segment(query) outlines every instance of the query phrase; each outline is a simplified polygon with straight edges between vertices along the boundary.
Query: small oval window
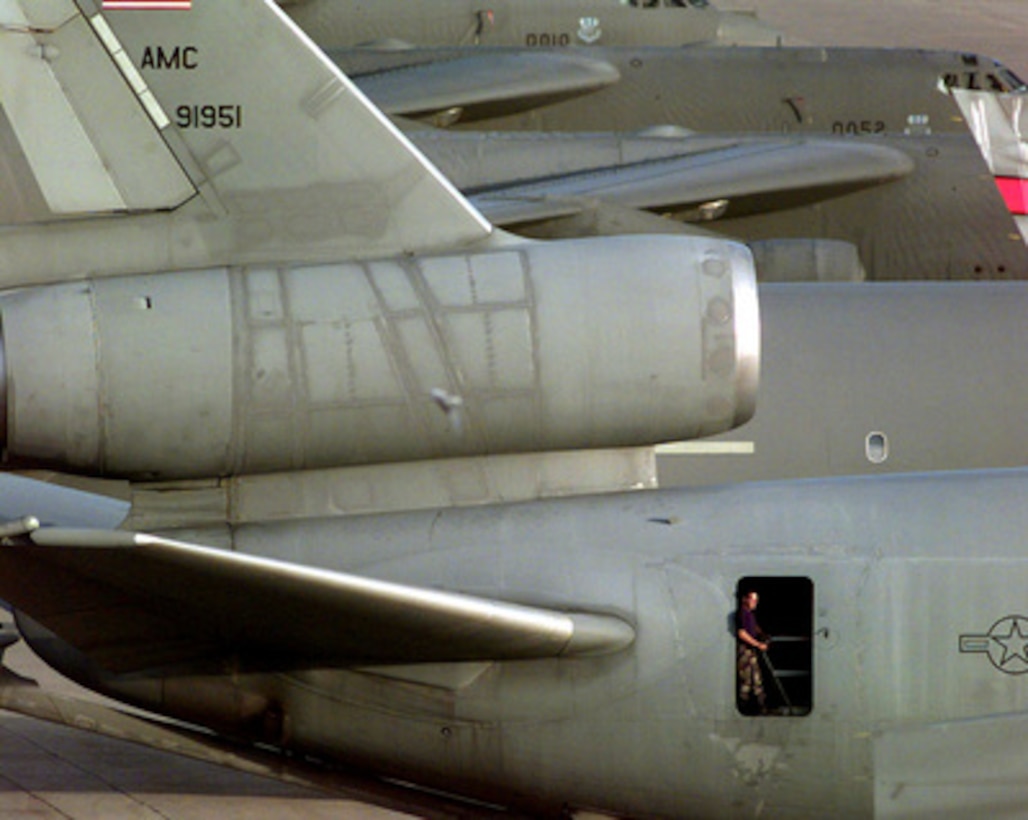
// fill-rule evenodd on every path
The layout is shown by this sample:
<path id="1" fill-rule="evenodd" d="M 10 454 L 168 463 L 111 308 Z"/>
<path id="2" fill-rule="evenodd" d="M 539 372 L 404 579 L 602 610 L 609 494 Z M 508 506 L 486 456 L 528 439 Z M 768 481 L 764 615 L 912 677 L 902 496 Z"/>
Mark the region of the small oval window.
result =
<path id="1" fill-rule="evenodd" d="M 888 443 L 887 436 L 881 432 L 872 432 L 867 435 L 865 442 L 865 450 L 867 459 L 874 464 L 879 464 L 884 462 L 888 457 Z"/>

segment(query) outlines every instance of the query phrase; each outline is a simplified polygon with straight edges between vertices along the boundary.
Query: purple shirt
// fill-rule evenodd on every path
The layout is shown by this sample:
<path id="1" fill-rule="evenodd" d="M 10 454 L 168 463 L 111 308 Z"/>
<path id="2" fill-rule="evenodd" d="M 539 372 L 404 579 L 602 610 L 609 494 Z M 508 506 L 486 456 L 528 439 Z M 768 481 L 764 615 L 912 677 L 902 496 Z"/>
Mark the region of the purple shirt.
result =
<path id="1" fill-rule="evenodd" d="M 754 639 L 759 641 L 762 632 L 757 624 L 754 611 L 740 606 L 736 616 L 737 624 L 737 629 L 742 629 Z"/>

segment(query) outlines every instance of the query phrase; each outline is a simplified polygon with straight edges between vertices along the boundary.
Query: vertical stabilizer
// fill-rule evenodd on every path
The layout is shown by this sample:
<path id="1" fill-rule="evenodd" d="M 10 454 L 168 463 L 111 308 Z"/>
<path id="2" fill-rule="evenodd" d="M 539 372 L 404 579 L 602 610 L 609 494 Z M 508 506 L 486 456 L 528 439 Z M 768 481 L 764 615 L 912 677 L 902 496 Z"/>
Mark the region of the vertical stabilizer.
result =
<path id="1" fill-rule="evenodd" d="M 139 105 L 126 92 L 124 81 L 106 56 L 96 46 L 94 36 L 70 0 L 3 0 L 0 4 L 0 225 L 15 225 L 102 214 L 175 209 L 196 194 L 195 189 Z"/>
<path id="2" fill-rule="evenodd" d="M 1002 93 L 968 90 L 955 88 L 950 90 L 962 112 L 996 181 L 998 187 L 1026 242 L 1028 242 L 1028 140 L 1028 93 L 1020 92 Z"/>
<path id="3" fill-rule="evenodd" d="M 148 110 L 209 201 L 245 224 L 240 242 L 278 245 L 296 252 L 309 244 L 327 243 L 352 256 L 378 256 L 435 249 L 470 243 L 489 234 L 489 225 L 273 3 L 262 0 L 198 0 L 179 9 L 146 8 L 160 3 L 125 4 L 76 0 L 79 7 L 141 101 L 154 100 Z"/>
<path id="4" fill-rule="evenodd" d="M 84 217 L 115 213 L 166 212 L 174 218 L 132 224 L 145 234 L 130 239 L 173 247 L 163 255 L 191 265 L 262 259 L 364 258 L 447 249 L 470 244 L 489 236 L 492 227 L 272 2 L 257 0 L 6 0 L 0 3 L 0 67 L 6 70 L 0 134 L 17 148 L 6 178 L 21 181 L 21 221 L 48 221 L 54 215 Z M 106 246 L 122 249 L 128 238 L 109 230 Z M 131 263 L 113 258 L 109 270 L 124 270 Z M 94 274 L 103 274 L 101 262 L 91 262 Z M 83 245 L 73 236 L 64 247 Z M 183 239 L 191 230 L 200 241 Z M 23 252 L 13 243 L 7 253 Z"/>

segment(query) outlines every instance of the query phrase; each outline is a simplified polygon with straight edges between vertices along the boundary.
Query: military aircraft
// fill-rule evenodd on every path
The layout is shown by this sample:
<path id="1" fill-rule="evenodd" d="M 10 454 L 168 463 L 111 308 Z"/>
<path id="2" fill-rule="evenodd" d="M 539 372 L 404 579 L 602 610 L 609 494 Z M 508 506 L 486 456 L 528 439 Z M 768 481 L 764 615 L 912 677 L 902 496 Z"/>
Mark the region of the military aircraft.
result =
<path id="1" fill-rule="evenodd" d="M 637 134 L 561 134 L 456 132 L 433 129 L 409 131 L 409 136 L 490 221 L 523 235 L 545 238 L 614 234 L 714 232 L 747 242 L 753 252 L 760 281 L 944 279 L 1019 279 L 1028 277 L 1028 250 L 994 177 L 971 133 L 874 138 L 748 135 L 684 135 L 673 129 L 657 129 Z"/>
<path id="2" fill-rule="evenodd" d="M 953 94 L 979 145 L 1000 190 L 1023 236 L 1028 240 L 1028 175 L 1025 170 L 1028 159 L 1028 145 L 1023 138 L 1028 131 L 1028 112 L 1025 108 L 1026 95 L 1020 94 L 987 94 L 955 89 Z"/>
<path id="3" fill-rule="evenodd" d="M 932 470 L 1023 466 L 1028 458 L 1028 437 L 1021 428 L 1021 412 L 1028 404 L 1028 386 L 1020 376 L 1023 346 L 1028 344 L 1023 318 L 1028 294 L 1021 283 L 882 283 L 863 285 L 774 284 L 761 287 L 762 351 L 761 390 L 754 419 L 734 431 L 706 439 L 658 447 L 659 484 L 695 486 L 738 481 Z"/>
<path id="4" fill-rule="evenodd" d="M 833 48 L 637 49 L 592 49 L 586 56 L 573 49 L 547 51 L 438 49 L 385 52 L 363 49 L 342 49 L 329 52 L 382 108 L 393 115 L 422 118 L 436 125 L 510 131 L 634 132 L 664 126 L 711 132 L 829 133 L 838 136 L 906 136 L 941 139 L 943 133 L 973 133 L 1023 237 L 1027 234 L 1023 189 L 1028 179 L 1028 149 L 1018 136 L 1025 132 L 1017 118 L 1028 86 L 1001 63 L 979 55 L 940 51 Z M 924 143 L 914 150 L 930 158 L 939 156 L 939 147 Z M 995 145 L 1007 146 L 997 166 Z"/>
<path id="5" fill-rule="evenodd" d="M 302 468 L 505 451 L 628 445 L 711 432 L 743 422 L 753 411 L 759 351 L 755 285 L 746 249 L 718 238 L 656 237 L 533 243 L 491 228 L 269 2 L 231 0 L 161 11 L 58 0 L 9 6 L 0 59 L 20 80 L 2 95 L 16 176 L 36 182 L 28 206 L 47 209 L 46 228 L 30 220 L 4 232 L 3 283 L 5 449 L 8 458 L 91 475 L 189 481 L 197 507 L 174 509 L 175 531 L 151 536 L 131 530 L 124 505 L 3 475 L 0 595 L 14 606 L 23 635 L 54 668 L 117 698 L 233 735 L 304 753 L 348 759 L 375 770 L 552 815 L 583 809 L 656 817 L 782 810 L 866 813 L 873 806 L 901 807 L 941 772 L 907 750 L 954 737 L 965 782 L 996 790 L 997 807 L 1017 798 L 1021 777 L 1007 783 L 979 752 L 991 741 L 1017 763 L 1020 721 L 996 717 L 1022 706 L 1021 541 L 1026 477 L 1021 471 L 749 485 L 358 517 L 327 516 L 340 502 L 327 487 L 276 500 L 299 514 L 234 522 L 222 504 L 215 527 L 201 521 L 228 478 L 264 471 L 303 486 Z M 759 586 L 768 627 L 792 656 L 771 714 L 748 717 L 737 708 L 731 616 L 735 592 Z M 81 176 L 46 175 L 61 157 L 31 140 L 53 130 L 17 107 L 27 94 L 58 115 Z M 195 47 L 189 70 L 147 67 L 147 54 Z M 961 601 L 924 623 L 922 616 L 940 590 Z"/>
<path id="6" fill-rule="evenodd" d="M 178 14 L 109 1 L 95 14 L 63 0 L 46 6 L 12 5 L 5 33 L 8 87 L 1 88 L 8 127 L 10 208 L 0 283 L 15 290 L 4 300 L 5 450 L 9 463 L 59 463 L 89 472 L 166 479 L 482 454 L 643 445 L 723 431 L 752 415 L 759 344 L 752 259 L 740 244 L 709 237 L 617 237 L 553 243 L 528 242 L 493 229 L 303 36 L 260 3 L 238 1 L 274 46 L 296 55 L 297 65 L 283 76 L 280 61 L 270 61 L 280 104 L 254 101 L 255 74 L 206 81 L 249 61 L 218 38 L 232 20 L 201 8 Z M 38 367 L 49 356 L 76 358 L 60 368 Z M 664 330 L 643 340 L 632 329 L 642 323 Z M 630 261 L 647 284 L 623 276 Z M 148 26 L 164 16 L 161 42 Z M 585 316 L 610 314 L 610 323 L 586 322 Z M 58 132 L 64 137 L 58 147 L 44 136 Z"/>
<path id="7" fill-rule="evenodd" d="M 775 45 L 782 42 L 783 34 L 757 19 L 753 14 L 719 11 L 707 0 L 563 0 L 559 4 L 544 0 L 495 0 L 486 5 L 460 0 L 436 0 L 430 4 L 388 0 L 365 2 L 351 0 L 278 0 L 287 11 L 321 46 L 341 47 L 366 44 L 434 46 L 528 46 L 662 45 L 675 46 L 696 44 L 739 45 Z"/>
<path id="8" fill-rule="evenodd" d="M 852 817 L 1014 811 L 1023 805 L 1023 710 L 1028 633 L 1023 601 L 1027 475 L 1017 470 L 745 484 L 350 519 L 311 520 L 238 528 L 229 551 L 118 530 L 11 527 L 0 555 L 0 588 L 19 610 L 18 626 L 42 658 L 81 682 L 128 701 L 233 735 L 317 756 L 348 760 L 378 772 L 552 817 L 584 812 L 646 818 L 747 816 L 760 811 Z M 729 627 L 737 591 L 759 589 L 761 625 L 772 633 L 765 714 L 745 715 L 736 703 L 735 638 Z"/>
<path id="9" fill-rule="evenodd" d="M 615 47 L 590 49 L 404 49 L 392 51 L 364 48 L 325 50 L 385 112 L 397 116 L 418 117 L 438 124 L 492 130 L 569 131 L 635 131 L 659 125 L 672 125 L 697 131 L 831 133 L 841 135 L 924 134 L 964 130 L 968 127 L 950 92 L 953 88 L 994 93 L 1024 93 L 1026 84 L 1004 65 L 986 56 L 959 52 L 904 49 L 785 47 L 692 48 Z M 557 66 L 564 77 L 550 76 Z"/>

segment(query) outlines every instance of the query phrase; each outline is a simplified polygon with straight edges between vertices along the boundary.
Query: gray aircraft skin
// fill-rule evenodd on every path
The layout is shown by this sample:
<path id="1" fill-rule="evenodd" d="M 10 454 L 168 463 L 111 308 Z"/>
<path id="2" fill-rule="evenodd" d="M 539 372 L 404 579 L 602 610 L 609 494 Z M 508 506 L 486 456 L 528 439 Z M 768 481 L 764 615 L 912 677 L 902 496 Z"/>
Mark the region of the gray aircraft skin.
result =
<path id="1" fill-rule="evenodd" d="M 1023 143 L 1025 84 L 1001 64 L 980 55 L 952 52 L 893 49 L 797 48 L 665 49 L 614 48 L 598 50 L 437 49 L 388 52 L 364 49 L 337 50 L 331 53 L 385 111 L 439 125 L 500 131 L 563 132 L 638 132 L 666 126 L 706 132 L 767 132 L 863 137 L 907 136 L 925 138 L 972 132 L 1023 239 L 1028 233 L 1023 193 L 1028 175 Z M 1007 232 L 984 219 L 978 223 L 984 234 Z M 613 214 L 598 214 L 600 221 L 612 226 L 621 220 L 615 206 Z M 713 199 L 704 214 L 724 215 L 719 199 Z M 1021 263 L 1008 264 L 997 259 L 991 268 L 1022 268 Z M 923 158 L 938 158 L 939 147 L 928 145 Z M 810 221 L 797 214 L 792 226 Z M 933 199 L 925 205 L 934 211 L 939 202 Z M 853 212 L 840 218 L 853 225 Z M 869 264 L 867 248 L 861 250 L 865 265 Z M 995 199 L 984 187 L 980 196 Z M 772 231 L 791 230 L 778 224 Z M 862 202 L 855 209 L 867 214 Z M 944 266 L 934 259 L 936 272 Z M 917 268 L 913 276 L 927 275 Z"/>
<path id="2" fill-rule="evenodd" d="M 649 236 L 534 243 L 497 232 L 270 2 L 225 0 L 172 11 L 102 10 L 89 0 L 7 4 L 0 53 L 2 98 L 14 178 L 26 180 L 22 212 L 51 218 L 6 226 L 1 260 L 5 455 L 69 472 L 156 482 L 177 523 L 156 536 L 135 531 L 126 505 L 1 475 L 0 597 L 12 604 L 25 639 L 58 671 L 121 700 L 221 732 L 552 815 L 581 809 L 644 817 L 849 813 L 965 806 L 988 790 L 990 807 L 1022 806 L 1021 720 L 1004 716 L 1024 709 L 1027 619 L 1019 609 L 1027 477 L 1021 471 L 763 483 L 346 518 L 319 473 L 324 502 L 317 514 L 300 504 L 278 521 L 267 499 L 247 522 L 232 518 L 229 504 L 184 509 L 171 481 L 212 494 L 264 472 L 280 478 L 279 492 L 322 470 L 426 458 L 644 445 L 723 432 L 748 420 L 756 400 L 761 335 L 752 260 L 744 246 L 718 238 Z M 744 716 L 736 706 L 734 595 L 749 585 L 761 590 L 760 621 L 779 636 L 771 661 L 790 677 L 768 677 L 770 715 Z M 958 794 L 932 754 L 944 737 L 966 788 Z M 981 367 L 1007 368 L 1014 335 L 984 354 Z M 890 426 L 868 452 L 902 451 Z M 998 749 L 1017 775 L 999 771 L 984 751 Z M 965 314 L 943 299 L 953 333 Z M 62 127 L 61 156 L 42 139 Z"/>
<path id="3" fill-rule="evenodd" d="M 948 91 L 951 87 L 999 93 L 1023 92 L 1025 83 L 1001 64 L 983 55 L 912 49 L 765 47 L 718 48 L 608 48 L 588 50 L 462 49 L 418 49 L 389 52 L 371 49 L 330 49 L 326 52 L 388 113 L 485 130 L 576 131 L 635 131 L 663 124 L 708 132 L 834 133 L 843 135 L 924 134 L 964 130 L 968 126 Z M 558 99 L 556 85 L 547 86 L 530 70 L 535 64 L 548 69 L 547 60 L 570 60 L 581 73 L 591 69 L 595 82 L 578 91 L 579 77 L 571 71 L 564 100 Z M 521 83 L 497 84 L 504 71 L 487 72 L 486 68 L 516 61 Z M 493 91 L 477 86 L 480 75 Z M 536 104 L 532 95 L 539 94 L 545 104 Z"/>
<path id="4" fill-rule="evenodd" d="M 341 47 L 380 42 L 399 42 L 421 46 L 502 46 L 689 45 L 698 43 L 724 45 L 774 45 L 782 41 L 782 33 L 756 19 L 754 15 L 719 11 L 707 0 L 563 0 L 559 4 L 546 0 L 500 0 L 484 7 L 469 0 L 435 0 L 430 3 L 393 0 L 280 0 L 280 4 L 320 45 Z"/>
<path id="5" fill-rule="evenodd" d="M 845 137 L 643 134 L 504 134 L 431 130 L 409 132 L 412 139 L 492 222 L 520 234 L 542 238 L 639 233 L 712 232 L 750 243 L 761 281 L 832 280 L 1022 279 L 1028 277 L 1028 250 L 974 138 L 967 132 L 918 136 L 880 136 L 871 141 Z"/>
<path id="6" fill-rule="evenodd" d="M 1028 342 L 1023 318 L 1028 307 L 1028 291 L 1022 283 L 881 283 L 869 285 L 765 285 L 760 288 L 762 331 L 761 387 L 754 419 L 730 433 L 683 445 L 658 448 L 661 485 L 699 485 L 752 480 L 937 470 L 1019 467 L 1028 462 L 1028 440 L 1021 421 L 1028 402 L 1028 385 L 1022 377 L 1020 352 Z"/>
<path id="7" fill-rule="evenodd" d="M 235 25 L 222 11 L 87 11 L 65 2 L 24 8 L 5 33 L 8 63 L 23 77 L 7 98 L 14 204 L 20 218 L 6 231 L 0 284 L 14 290 L 3 298 L 4 444 L 8 464 L 54 464 L 92 474 L 164 480 L 475 455 L 639 446 L 725 431 L 752 416 L 759 361 L 759 328 L 752 257 L 742 244 L 711 237 L 614 237 L 540 243 L 497 232 L 283 15 L 250 1 L 256 27 L 297 57 L 290 77 L 274 75 L 278 95 L 256 98 L 251 75 L 218 73 L 259 58 L 220 46 L 218 27 Z M 45 56 L 94 49 L 98 40 L 115 59 L 88 50 L 90 83 L 74 61 Z M 66 135 L 62 152 L 52 151 L 41 137 L 62 128 Z M 159 19 L 169 32 L 159 44 L 145 22 Z M 665 337 L 659 345 L 633 331 L 641 323 Z M 25 97 L 47 101 L 28 114 L 17 103 Z M 216 41 L 218 56 L 199 57 L 201 45 Z M 289 118 L 281 114 L 299 98 L 306 107 Z M 644 282 L 623 275 L 630 259 Z M 60 368 L 39 365 L 70 356 Z M 104 112 L 85 104 L 103 97 Z M 217 90 L 231 103 L 210 103 Z M 324 98 L 306 90 L 320 82 Z"/>
<path id="8" fill-rule="evenodd" d="M 86 534 L 45 527 L 12 540 L 1 553 L 0 593 L 19 609 L 19 626 L 41 657 L 70 677 L 117 698 L 217 730 L 549 816 L 580 809 L 631 817 L 853 816 L 1016 811 L 1023 803 L 1023 739 L 1028 633 L 1021 592 L 1025 582 L 1026 475 L 1023 470 L 745 484 L 356 519 L 311 520 L 237 528 L 230 552 L 184 544 L 96 530 Z M 595 618 L 586 653 L 501 661 L 525 646 L 512 638 L 475 653 L 467 647 L 476 623 L 503 620 L 505 602 Z M 750 586 L 761 593 L 758 621 L 778 638 L 769 651 L 785 695 L 765 672 L 770 715 L 743 715 L 736 704 L 734 595 Z M 460 607 L 465 629 L 438 631 L 447 603 Z M 147 662 L 166 665 L 164 673 L 136 671 Z M 328 662 L 333 648 L 349 658 Z M 324 654 L 312 664 L 312 644 Z"/>

